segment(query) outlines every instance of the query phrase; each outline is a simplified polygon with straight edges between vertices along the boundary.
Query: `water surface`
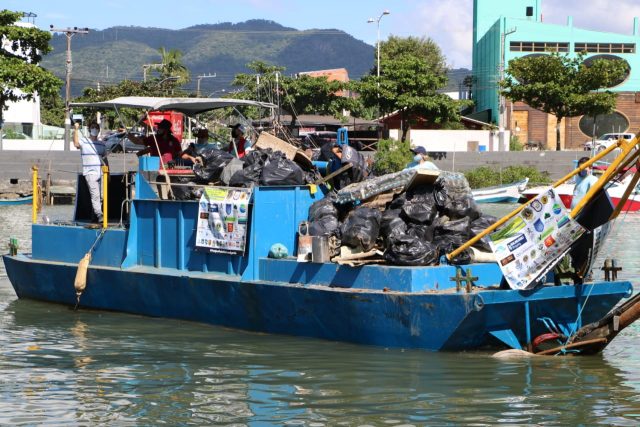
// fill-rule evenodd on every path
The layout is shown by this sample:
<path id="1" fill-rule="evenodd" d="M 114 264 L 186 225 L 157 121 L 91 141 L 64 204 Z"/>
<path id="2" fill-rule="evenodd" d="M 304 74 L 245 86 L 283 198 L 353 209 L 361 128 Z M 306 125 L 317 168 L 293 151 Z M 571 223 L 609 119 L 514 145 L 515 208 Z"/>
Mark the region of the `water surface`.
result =
<path id="1" fill-rule="evenodd" d="M 74 311 L 60 305 L 17 299 L 0 265 L 0 425 L 266 425 L 395 425 L 613 425 L 634 426 L 640 423 L 640 325 L 634 325 L 618 336 L 602 355 L 578 358 L 539 358 L 523 360 L 496 360 L 487 353 L 436 353 L 362 346 L 312 339 L 253 333 L 188 322 L 97 311 Z M 620 277 L 638 283 L 640 243 L 630 237 L 640 233 L 640 215 L 630 214 L 617 224 L 601 257 L 616 257 L 624 267 Z M 23 251 L 29 251 L 30 206 L 0 207 L 0 251 L 6 254 L 9 236 L 18 236 Z M 46 212 L 52 218 L 70 217 L 70 207 L 56 207 Z M 505 209 L 495 206 L 487 208 L 493 212 Z"/>

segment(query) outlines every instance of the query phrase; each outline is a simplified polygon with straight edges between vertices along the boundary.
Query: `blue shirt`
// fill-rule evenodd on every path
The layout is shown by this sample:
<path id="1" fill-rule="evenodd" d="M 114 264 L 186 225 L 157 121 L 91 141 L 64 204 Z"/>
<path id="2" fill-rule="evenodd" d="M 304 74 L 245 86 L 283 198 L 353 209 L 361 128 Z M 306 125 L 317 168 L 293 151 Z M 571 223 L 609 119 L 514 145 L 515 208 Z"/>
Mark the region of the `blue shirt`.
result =
<path id="1" fill-rule="evenodd" d="M 586 194 L 594 183 L 597 181 L 597 178 L 591 174 L 589 174 L 585 177 L 581 177 L 580 175 L 576 175 L 575 180 L 575 185 L 572 198 L 571 205 L 572 210 Z"/>
<path id="2" fill-rule="evenodd" d="M 405 169 L 409 169 L 413 168 L 418 169 L 439 170 L 439 169 L 435 164 L 430 161 L 426 161 L 419 162 L 413 161 L 406 166 Z"/>

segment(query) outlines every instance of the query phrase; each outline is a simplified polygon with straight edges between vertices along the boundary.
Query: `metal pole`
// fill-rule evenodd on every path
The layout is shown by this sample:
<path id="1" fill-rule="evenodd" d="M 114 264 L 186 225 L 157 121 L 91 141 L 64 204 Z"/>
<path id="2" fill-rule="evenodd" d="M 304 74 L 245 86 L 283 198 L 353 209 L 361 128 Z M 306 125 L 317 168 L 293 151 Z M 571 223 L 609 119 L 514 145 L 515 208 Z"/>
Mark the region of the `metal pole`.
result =
<path id="1" fill-rule="evenodd" d="M 71 122 L 70 105 L 70 90 L 72 67 L 71 44 L 71 38 L 76 34 L 86 34 L 89 32 L 88 28 L 78 28 L 78 27 L 62 29 L 57 29 L 50 25 L 50 31 L 55 32 L 61 32 L 65 33 L 67 40 L 66 65 L 66 77 L 65 100 L 65 122 L 64 151 L 70 151 L 70 128 Z"/>
<path id="2" fill-rule="evenodd" d="M 377 23 L 377 71 L 378 89 L 380 85 L 379 77 L 380 79 L 380 18 L 384 15 L 382 15 L 378 18 Z"/>
<path id="3" fill-rule="evenodd" d="M 66 33 L 67 42 L 66 61 L 66 70 L 65 105 L 65 114 L 64 125 L 65 129 L 64 142 L 64 152 L 70 151 L 70 126 L 71 122 L 70 115 L 70 95 L 71 73 L 72 69 L 71 48 L 71 40 L 72 34 Z"/>

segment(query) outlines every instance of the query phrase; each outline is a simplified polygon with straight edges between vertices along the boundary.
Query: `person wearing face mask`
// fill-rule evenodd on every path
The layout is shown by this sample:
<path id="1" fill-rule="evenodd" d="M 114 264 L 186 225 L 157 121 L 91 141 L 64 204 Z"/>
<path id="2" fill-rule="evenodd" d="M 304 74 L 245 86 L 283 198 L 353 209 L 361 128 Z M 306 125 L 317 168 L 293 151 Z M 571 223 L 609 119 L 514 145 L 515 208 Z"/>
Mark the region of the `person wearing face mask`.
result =
<path id="1" fill-rule="evenodd" d="M 136 153 L 138 157 L 148 153 L 152 156 L 162 157 L 164 163 L 181 158 L 182 147 L 180 141 L 171 133 L 171 122 L 164 118 L 157 126 L 156 135 L 147 135 L 144 139 L 130 133 L 127 134 L 128 138 L 135 144 L 144 144 L 146 148 Z"/>
<path id="2" fill-rule="evenodd" d="M 231 134 L 233 139 L 228 148 L 228 151 L 233 154 L 238 158 L 243 158 L 247 152 L 251 150 L 252 144 L 251 140 L 246 137 L 246 129 L 244 125 L 238 123 L 232 127 Z"/>
<path id="3" fill-rule="evenodd" d="M 421 169 L 440 170 L 430 159 L 425 148 L 421 146 L 418 146 L 411 149 L 414 154 L 413 161 L 406 166 L 405 169 L 410 169 L 412 168 Z"/>
<path id="4" fill-rule="evenodd" d="M 100 223 L 103 221 L 103 217 L 101 199 L 101 184 L 102 172 L 101 167 L 107 164 L 106 157 L 106 151 L 104 143 L 98 139 L 100 132 L 100 126 L 94 121 L 89 124 L 89 138 L 84 135 L 80 138 L 80 126 L 78 122 L 74 123 L 73 143 L 75 147 L 80 150 L 82 160 L 83 174 L 89 190 L 93 215 L 93 221 Z"/>
<path id="5" fill-rule="evenodd" d="M 592 169 L 588 167 L 577 174 L 575 177 L 575 185 L 572 198 L 571 205 L 571 209 L 573 209 L 585 195 L 589 190 L 593 184 L 597 181 L 596 177 L 592 175 Z M 589 161 L 589 157 L 583 157 L 578 160 L 578 167 Z"/>
<path id="6" fill-rule="evenodd" d="M 207 128 L 199 128 L 195 133 L 196 138 L 196 142 L 189 144 L 188 148 L 182 152 L 181 158 L 191 162 L 194 164 L 203 162 L 199 156 L 202 150 L 206 149 L 209 145 L 209 134 Z"/>

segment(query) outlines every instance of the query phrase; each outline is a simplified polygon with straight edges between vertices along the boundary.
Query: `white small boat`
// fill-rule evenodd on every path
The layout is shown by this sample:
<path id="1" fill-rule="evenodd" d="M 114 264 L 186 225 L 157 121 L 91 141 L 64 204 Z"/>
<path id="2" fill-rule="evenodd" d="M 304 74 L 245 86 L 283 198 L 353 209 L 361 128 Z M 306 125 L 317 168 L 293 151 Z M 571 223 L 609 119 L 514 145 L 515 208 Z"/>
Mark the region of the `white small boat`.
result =
<path id="1" fill-rule="evenodd" d="M 474 199 L 477 203 L 513 203 L 518 202 L 529 181 L 529 177 L 517 182 L 472 190 L 472 192 Z"/>

